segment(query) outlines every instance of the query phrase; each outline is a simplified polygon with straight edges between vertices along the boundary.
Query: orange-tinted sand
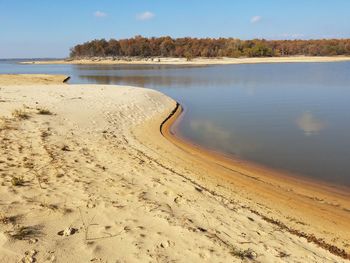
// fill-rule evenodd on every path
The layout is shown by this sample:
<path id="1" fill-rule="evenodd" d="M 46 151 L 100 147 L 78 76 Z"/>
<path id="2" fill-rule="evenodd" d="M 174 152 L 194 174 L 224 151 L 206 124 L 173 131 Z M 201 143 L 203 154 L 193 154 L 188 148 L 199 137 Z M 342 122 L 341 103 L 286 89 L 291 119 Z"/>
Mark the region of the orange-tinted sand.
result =
<path id="1" fill-rule="evenodd" d="M 249 200 L 253 210 L 269 219 L 279 221 L 287 227 L 289 232 L 296 234 L 306 233 L 308 235 L 314 235 L 317 239 L 325 240 L 327 244 L 336 245 L 350 253 L 350 190 L 346 188 L 341 189 L 332 187 L 322 183 L 294 176 L 290 174 L 268 168 L 248 161 L 231 158 L 219 153 L 210 151 L 174 135 L 171 128 L 174 123 L 180 115 L 182 110 L 180 105 L 175 113 L 162 127 L 162 134 L 187 156 L 188 161 L 192 162 L 195 167 L 209 175 L 213 181 L 230 191 L 245 197 Z"/>

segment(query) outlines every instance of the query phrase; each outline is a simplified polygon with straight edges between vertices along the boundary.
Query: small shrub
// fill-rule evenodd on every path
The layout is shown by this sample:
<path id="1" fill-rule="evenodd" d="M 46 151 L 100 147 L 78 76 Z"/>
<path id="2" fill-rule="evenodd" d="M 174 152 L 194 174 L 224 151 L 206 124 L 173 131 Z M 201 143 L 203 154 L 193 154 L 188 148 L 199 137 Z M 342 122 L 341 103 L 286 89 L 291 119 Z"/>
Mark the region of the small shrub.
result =
<path id="1" fill-rule="evenodd" d="M 191 53 L 187 52 L 185 54 L 186 61 L 188 61 L 188 62 L 193 60 L 193 55 Z"/>
<path id="2" fill-rule="evenodd" d="M 10 236 L 12 238 L 16 240 L 29 240 L 40 237 L 43 235 L 42 230 L 42 226 L 40 225 L 36 225 L 34 226 L 20 226 L 16 228 L 12 231 L 7 231 L 7 232 Z"/>
<path id="3" fill-rule="evenodd" d="M 38 114 L 43 115 L 52 115 L 53 113 L 49 110 L 45 108 L 37 108 Z"/>
<path id="4" fill-rule="evenodd" d="M 44 139 L 48 137 L 48 135 L 49 137 L 51 133 L 48 131 L 42 131 L 41 134 L 41 138 Z"/>
<path id="5" fill-rule="evenodd" d="M 24 185 L 24 180 L 22 176 L 20 177 L 13 177 L 11 181 L 12 185 L 15 186 L 20 186 Z"/>
<path id="6" fill-rule="evenodd" d="M 9 217 L 3 214 L 0 214 L 0 223 L 3 224 L 8 224 L 10 221 Z"/>
<path id="7" fill-rule="evenodd" d="M 30 116 L 29 115 L 25 110 L 17 109 L 12 112 L 12 116 L 19 119 L 29 119 Z"/>
<path id="8" fill-rule="evenodd" d="M 63 145 L 61 148 L 62 151 L 71 151 L 70 147 L 67 145 Z"/>
<path id="9" fill-rule="evenodd" d="M 19 215 L 15 216 L 8 216 L 5 214 L 0 212 L 0 223 L 5 225 L 8 224 L 15 224 L 16 222 L 20 217 Z"/>

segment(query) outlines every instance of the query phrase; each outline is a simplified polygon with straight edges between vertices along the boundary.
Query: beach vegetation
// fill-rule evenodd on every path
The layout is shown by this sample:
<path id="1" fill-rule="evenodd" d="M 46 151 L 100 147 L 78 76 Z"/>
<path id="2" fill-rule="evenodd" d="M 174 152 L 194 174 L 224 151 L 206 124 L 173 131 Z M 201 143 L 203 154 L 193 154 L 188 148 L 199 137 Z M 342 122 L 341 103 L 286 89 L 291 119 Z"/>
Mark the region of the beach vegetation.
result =
<path id="1" fill-rule="evenodd" d="M 23 176 L 20 176 L 16 177 L 16 176 L 11 179 L 11 184 L 14 186 L 23 186 L 25 181 L 24 180 Z"/>
<path id="2" fill-rule="evenodd" d="M 38 114 L 43 115 L 52 115 L 53 114 L 49 109 L 45 108 L 37 108 Z"/>
<path id="3" fill-rule="evenodd" d="M 256 257 L 256 253 L 251 249 L 249 248 L 245 250 L 235 249 L 232 253 L 233 255 L 238 257 L 242 259 L 242 260 L 247 259 L 251 259 L 251 260 L 255 258 Z"/>
<path id="4" fill-rule="evenodd" d="M 17 109 L 12 112 L 12 116 L 18 119 L 29 119 L 30 115 L 24 110 L 20 109 Z"/>
<path id="5" fill-rule="evenodd" d="M 6 130 L 10 130 L 15 129 L 10 119 L 2 117 L 1 119 L 0 117 L 0 132 Z"/>
<path id="6" fill-rule="evenodd" d="M 37 225 L 33 226 L 18 226 L 13 230 L 11 231 L 7 231 L 10 237 L 16 240 L 32 240 L 36 238 L 40 237 L 43 235 L 42 230 L 42 226 L 40 225 Z"/>
<path id="7" fill-rule="evenodd" d="M 192 61 L 193 57 L 191 53 L 189 52 L 188 51 L 185 55 L 187 61 Z"/>
<path id="8" fill-rule="evenodd" d="M 17 215 L 18 216 L 9 216 L 6 214 L 2 212 L 0 212 L 0 223 L 5 225 L 10 224 L 15 224 L 17 221 L 21 216 Z"/>

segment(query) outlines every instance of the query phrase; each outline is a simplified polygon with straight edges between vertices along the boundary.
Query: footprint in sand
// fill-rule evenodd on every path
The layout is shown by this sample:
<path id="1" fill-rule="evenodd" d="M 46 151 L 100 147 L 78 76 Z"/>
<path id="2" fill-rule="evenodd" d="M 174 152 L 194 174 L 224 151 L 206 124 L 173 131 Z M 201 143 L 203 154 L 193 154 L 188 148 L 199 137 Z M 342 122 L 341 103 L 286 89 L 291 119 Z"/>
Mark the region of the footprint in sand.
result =
<path id="1" fill-rule="evenodd" d="M 73 235 L 78 232 L 78 229 L 70 227 L 67 228 L 58 232 L 57 234 L 61 236 L 67 236 L 65 237 Z"/>

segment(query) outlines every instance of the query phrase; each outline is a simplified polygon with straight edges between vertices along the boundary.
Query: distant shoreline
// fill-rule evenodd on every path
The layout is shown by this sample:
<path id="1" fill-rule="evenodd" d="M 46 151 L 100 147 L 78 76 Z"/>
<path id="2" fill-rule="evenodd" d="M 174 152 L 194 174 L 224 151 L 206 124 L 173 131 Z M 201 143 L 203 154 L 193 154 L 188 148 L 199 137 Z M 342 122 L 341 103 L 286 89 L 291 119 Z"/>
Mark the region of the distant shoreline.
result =
<path id="1" fill-rule="evenodd" d="M 118 65 L 129 64 L 142 65 L 146 64 L 153 65 L 215 65 L 238 64 L 249 64 L 272 63 L 317 63 L 350 61 L 350 56 L 326 56 L 322 57 L 310 56 L 291 56 L 289 57 L 265 57 L 243 58 L 229 58 L 225 57 L 221 58 L 195 58 L 189 61 L 185 58 L 175 58 L 167 57 L 147 58 L 125 57 L 119 58 L 107 57 L 109 58 L 99 57 L 78 59 L 54 60 L 46 60 L 30 61 L 20 62 L 20 64 L 37 64 L 41 65 L 50 64 L 64 64 L 87 65 Z"/>

